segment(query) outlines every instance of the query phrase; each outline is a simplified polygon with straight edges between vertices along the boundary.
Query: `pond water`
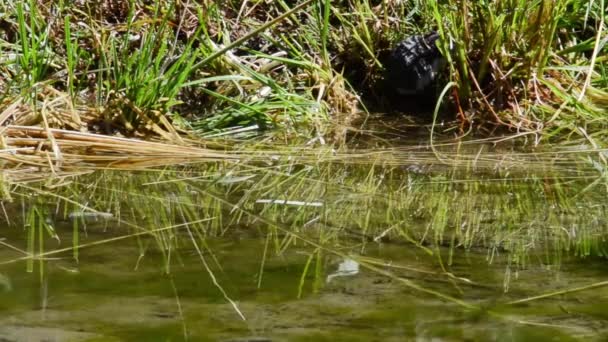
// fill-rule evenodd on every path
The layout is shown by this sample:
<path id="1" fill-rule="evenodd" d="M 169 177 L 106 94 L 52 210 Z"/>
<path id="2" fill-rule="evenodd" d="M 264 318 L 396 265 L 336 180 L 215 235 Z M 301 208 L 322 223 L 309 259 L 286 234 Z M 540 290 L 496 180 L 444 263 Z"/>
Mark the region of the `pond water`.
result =
<path id="1" fill-rule="evenodd" d="M 287 162 L 273 155 L 272 162 L 246 166 L 221 163 L 136 172 L 99 171 L 55 184 L 22 184 L 11 187 L 12 201 L 3 201 L 0 228 L 0 341 L 403 341 L 449 341 L 608 340 L 608 265 L 604 257 L 606 248 L 606 185 L 598 151 L 583 151 L 570 147 L 530 152 L 518 145 L 498 146 L 478 143 L 471 148 L 450 144 L 433 151 L 427 147 L 358 152 L 345 162 Z"/>
<path id="2" fill-rule="evenodd" d="M 401 340 L 405 337 L 424 341 L 499 340 L 605 340 L 608 336 L 608 291 L 605 287 L 514 305 L 500 304 L 533 295 L 605 281 L 608 270 L 604 260 L 566 258 L 559 266 L 535 264 L 518 271 L 517 280 L 511 280 L 508 293 L 503 290 L 507 263 L 499 257 L 489 266 L 485 253 L 457 253 L 449 271 L 469 281 L 459 281 L 447 276 L 428 255 L 406 245 L 391 244 L 366 247 L 365 256 L 389 261 L 391 270 L 400 277 L 417 281 L 419 285 L 458 297 L 481 308 L 470 309 L 408 288 L 396 280 L 362 269 L 335 276 L 344 260 L 333 256 L 322 256 L 317 277 L 310 275 L 299 299 L 300 279 L 310 250 L 296 247 L 266 260 L 262 279 L 258 288 L 260 264 L 265 241 L 245 232 L 209 241 L 209 248 L 214 251 L 219 265 L 212 268 L 217 280 L 244 316 L 245 321 L 215 287 L 196 252 L 184 250 L 168 275 L 158 269 L 163 263 L 160 253 L 150 251 L 138 262 L 141 250 L 133 242 L 125 241 L 82 249 L 78 265 L 71 257 L 59 255 L 48 261 L 44 275 L 26 272 L 23 262 L 2 266 L 3 288 L 0 292 L 0 336 L 3 341 L 171 341 L 187 339 L 197 341 L 240 341 L 343 340 L 368 341 Z M 90 229 L 88 239 L 105 239 L 109 234 Z M 16 254 L 3 250 L 2 260 L 10 260 Z"/>

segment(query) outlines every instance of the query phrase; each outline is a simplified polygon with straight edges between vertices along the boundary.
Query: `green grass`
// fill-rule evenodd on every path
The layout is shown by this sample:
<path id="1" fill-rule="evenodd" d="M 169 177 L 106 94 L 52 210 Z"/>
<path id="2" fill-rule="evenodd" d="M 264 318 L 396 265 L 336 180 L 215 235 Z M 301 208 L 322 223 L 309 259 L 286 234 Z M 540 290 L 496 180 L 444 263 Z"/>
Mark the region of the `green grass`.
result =
<path id="1" fill-rule="evenodd" d="M 538 127 L 552 135 L 556 131 L 575 131 L 580 122 L 590 123 L 597 130 L 605 130 L 606 110 L 600 107 L 605 100 L 600 93 L 606 78 L 599 71 L 605 68 L 604 61 L 598 63 L 597 54 L 605 55 L 606 45 L 594 40 L 605 38 L 605 1 L 582 2 L 563 0 L 555 2 L 540 1 L 482 2 L 451 2 L 445 3 L 429 2 L 443 40 L 442 50 L 453 59 L 451 75 L 457 82 L 461 99 L 473 106 L 480 106 L 486 114 L 479 119 L 484 120 L 490 117 L 509 125 L 534 129 Z M 587 97 L 581 93 L 597 84 L 600 95 Z M 455 42 L 451 52 L 447 42 Z M 586 77 L 593 82 L 585 85 Z M 458 10 L 449 12 L 449 8 Z"/>
<path id="2" fill-rule="evenodd" d="M 333 3 L 326 0 L 294 2 L 278 1 L 272 3 L 210 2 L 178 4 L 162 1 L 145 4 L 139 1 L 117 4 L 105 2 L 96 7 L 67 1 L 53 1 L 40 8 L 33 0 L 27 3 L 1 4 L 5 17 L 0 38 L 0 50 L 10 58 L 2 59 L 3 107 L 24 99 L 36 114 L 44 104 L 68 95 L 74 109 L 71 117 L 103 132 L 152 133 L 173 140 L 175 126 L 200 132 L 218 131 L 227 127 L 257 125 L 262 128 L 280 128 L 290 133 L 301 132 L 306 135 L 341 136 L 363 116 L 365 109 L 356 96 L 377 87 L 383 72 L 382 57 L 392 45 L 404 37 L 437 29 L 441 35 L 440 49 L 450 61 L 445 79 L 454 82 L 458 93 L 443 100 L 462 107 L 461 120 L 475 128 L 498 124 L 513 130 L 533 131 L 551 138 L 568 138 L 569 134 L 580 135 L 579 126 L 592 133 L 605 131 L 607 95 L 605 1 L 578 2 L 570 0 L 529 2 L 419 1 L 377 4 L 368 0 Z M 73 126 L 58 118 L 49 122 L 51 126 Z"/>
<path id="3" fill-rule="evenodd" d="M 607 159 L 605 149 L 608 100 L 606 58 L 605 1 L 541 1 L 438 1 L 378 2 L 359 0 L 338 3 L 326 0 L 258 2 L 103 2 L 98 7 L 81 2 L 55 1 L 41 6 L 34 0 L 26 3 L 1 3 L 0 56 L 0 124 L 42 125 L 46 132 L 27 130 L 0 136 L 2 165 L 8 167 L 0 173 L 1 214 L 8 226 L 24 228 L 24 241 L 0 241 L 3 247 L 11 247 L 22 256 L 0 264 L 26 260 L 27 270 L 45 278 L 47 258 L 68 253 L 78 261 L 81 249 L 122 239 L 132 239 L 140 246 L 142 259 L 151 248 L 161 254 L 163 272 L 170 273 L 184 252 L 196 252 L 209 275 L 222 267 L 206 239 L 242 230 L 265 240 L 257 283 L 261 284 L 266 256 L 305 246 L 308 253 L 298 284 L 298 295 L 319 289 L 323 278 L 323 254 L 355 259 L 365 268 L 414 290 L 435 296 L 471 310 L 477 306 L 423 286 L 365 258 L 366 247 L 394 243 L 435 258 L 446 280 L 464 281 L 450 272 L 455 253 L 485 253 L 490 264 L 499 255 L 506 256 L 505 289 L 515 272 L 533 263 L 557 265 L 563 256 L 607 257 L 606 232 Z M 341 142 L 367 113 L 358 96 L 382 83 L 382 57 L 399 39 L 438 28 L 442 39 L 439 46 L 449 60 L 443 101 L 462 111 L 460 126 L 480 134 L 510 132 L 521 138 L 509 147 L 486 152 L 489 146 L 466 142 L 444 142 L 433 137 L 442 127 L 433 124 L 429 146 L 355 149 L 350 145 L 324 146 L 329 137 Z M 132 172 L 99 170 L 102 162 L 108 167 L 141 167 L 170 156 L 160 150 L 176 151 L 184 146 L 162 146 L 91 137 L 68 138 L 58 131 L 59 146 L 47 130 L 55 127 L 166 140 L 227 150 L 216 157 L 207 150 L 176 158 L 182 165 Z M 123 229 L 118 236 L 94 243 L 83 238 L 91 216 Z M 249 138 L 259 129 L 276 129 L 258 145 L 209 139 L 224 135 Z M 71 221 L 72 242 L 57 245 L 54 222 Z M 538 149 L 542 141 L 562 141 L 562 147 Z M 307 142 L 303 147 L 284 147 L 276 141 Z M 185 142 L 185 132 L 209 138 Z M 233 303 L 220 284 L 215 284 L 226 301 Z M 71 174 L 84 165 L 83 176 Z M 379 138 L 368 143 L 386 146 Z"/>

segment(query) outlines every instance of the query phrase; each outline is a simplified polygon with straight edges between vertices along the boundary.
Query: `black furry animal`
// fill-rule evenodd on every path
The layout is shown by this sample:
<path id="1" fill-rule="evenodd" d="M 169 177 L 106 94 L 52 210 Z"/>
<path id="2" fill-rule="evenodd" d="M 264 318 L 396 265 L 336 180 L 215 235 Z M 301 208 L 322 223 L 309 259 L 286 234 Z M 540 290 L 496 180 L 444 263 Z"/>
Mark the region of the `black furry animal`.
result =
<path id="1" fill-rule="evenodd" d="M 409 96 L 415 95 L 434 96 L 437 77 L 441 70 L 445 64 L 445 59 L 441 54 L 436 44 L 439 36 L 438 32 L 432 32 L 425 35 L 418 35 L 409 37 L 401 42 L 395 47 L 391 51 L 384 65 L 386 70 L 385 77 L 386 85 L 394 95 Z"/>

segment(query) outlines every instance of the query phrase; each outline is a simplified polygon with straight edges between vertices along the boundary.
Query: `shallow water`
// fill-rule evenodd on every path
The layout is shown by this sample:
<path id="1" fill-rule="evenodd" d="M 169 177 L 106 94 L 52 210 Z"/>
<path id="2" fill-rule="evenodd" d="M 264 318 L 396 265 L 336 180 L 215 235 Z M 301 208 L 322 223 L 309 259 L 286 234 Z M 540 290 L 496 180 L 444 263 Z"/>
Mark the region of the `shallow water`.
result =
<path id="1" fill-rule="evenodd" d="M 69 185 L 44 195 L 33 188 L 14 188 L 12 202 L 4 201 L 0 243 L 0 341 L 307 341 L 311 340 L 344 341 L 449 341 L 608 340 L 608 287 L 604 286 L 608 273 L 605 259 L 607 218 L 605 200 L 606 188 L 596 162 L 597 151 L 571 154 L 572 147 L 531 152 L 518 145 L 443 145 L 434 151 L 412 145 L 352 157 L 348 162 L 312 167 L 297 164 L 273 165 L 275 173 L 268 177 L 267 167 L 238 169 L 219 165 L 146 172 L 101 172 L 74 178 Z M 45 252 L 42 262 L 27 257 Z M 97 209 L 97 213 L 83 209 L 82 204 Z M 437 153 L 446 160 L 437 163 Z M 70 246 L 80 245 L 76 254 Z M 530 298 L 553 293 L 545 298 Z"/>
<path id="2" fill-rule="evenodd" d="M 459 281 L 444 275 L 434 258 L 406 245 L 388 244 L 367 246 L 363 255 L 390 261 L 390 270 L 404 279 L 415 280 L 419 285 L 457 297 L 482 308 L 475 311 L 410 289 L 397 281 L 364 269 L 354 274 L 332 277 L 344 260 L 330 255 L 322 256 L 316 277 L 312 274 L 308 277 L 301 299 L 297 298 L 300 279 L 310 249 L 294 247 L 283 254 L 266 259 L 261 285 L 257 287 L 264 240 L 246 232 L 208 241 L 222 269 L 211 265 L 218 281 L 245 317 L 244 321 L 212 283 L 196 252 L 187 250 L 181 252 L 169 275 L 162 273 L 158 266 L 164 264 L 159 253 L 149 250 L 139 263 L 140 248 L 131 240 L 82 249 L 79 264 L 68 256 L 59 256 L 48 262 L 42 279 L 37 272 L 27 273 L 22 262 L 1 266 L 2 274 L 6 281 L 0 295 L 0 337 L 5 341 L 99 341 L 146 340 L 163 341 L 184 339 L 218 341 L 350 340 L 367 341 L 401 340 L 406 337 L 424 341 L 497 340 L 603 340 L 608 337 L 608 288 L 602 288 L 553 297 L 518 305 L 505 305 L 501 303 L 559 289 L 576 287 L 604 280 L 608 272 L 604 260 L 567 258 L 557 267 L 536 264 L 518 271 L 517 279 L 510 281 L 508 293 L 504 291 L 505 271 L 509 268 L 502 257 L 488 265 L 485 253 L 457 253 L 450 268 L 452 273 L 468 280 Z M 90 226 L 87 241 L 108 237 L 108 232 L 98 232 Z M 9 260 L 17 255 L 3 249 L 0 260 Z"/>

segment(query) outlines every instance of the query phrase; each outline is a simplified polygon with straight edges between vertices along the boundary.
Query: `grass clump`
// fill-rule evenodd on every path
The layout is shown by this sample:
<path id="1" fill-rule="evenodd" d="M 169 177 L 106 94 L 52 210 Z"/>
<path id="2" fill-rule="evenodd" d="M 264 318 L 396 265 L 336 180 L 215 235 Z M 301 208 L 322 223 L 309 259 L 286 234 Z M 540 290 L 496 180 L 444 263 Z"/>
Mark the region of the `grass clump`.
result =
<path id="1" fill-rule="evenodd" d="M 605 42 L 605 5 L 603 1 L 580 2 L 563 0 L 554 2 L 543 1 L 531 2 L 522 1 L 500 2 L 429 2 L 436 23 L 443 38 L 442 50 L 451 60 L 451 75 L 458 82 L 459 96 L 474 108 L 482 108 L 480 121 L 491 115 L 496 122 L 516 127 L 550 131 L 568 129 L 572 132 L 580 122 L 592 122 L 597 125 L 595 129 L 605 129 L 605 110 L 599 105 L 605 101 L 602 89 L 605 82 L 605 58 L 596 58 L 608 51 Z M 586 96 L 587 91 L 594 93 L 599 91 L 598 96 Z"/>
<path id="2" fill-rule="evenodd" d="M 243 44 L 249 39 L 239 40 L 249 29 L 251 38 L 255 38 L 255 27 L 235 23 L 231 6 L 221 6 L 212 2 L 177 4 L 159 1 L 151 5 L 140 2 L 102 2 L 100 6 L 58 1 L 37 9 L 36 0 L 25 4 L 4 4 L 3 50 L 15 59 L 5 59 L 3 94 L 5 107 L 18 102 L 24 106 L 23 113 L 5 118 L 4 123 L 37 124 L 39 119 L 23 120 L 23 116 L 38 117 L 45 102 L 63 101 L 73 112 L 73 117 L 86 119 L 85 125 L 78 128 L 111 133 L 120 132 L 131 135 L 151 133 L 171 139 L 177 130 L 172 123 L 177 122 L 186 129 L 190 120 L 196 128 L 208 130 L 219 129 L 229 126 L 257 124 L 262 127 L 272 127 L 323 120 L 328 108 L 321 95 L 318 99 L 308 87 L 311 76 L 303 74 L 319 67 L 302 56 L 286 56 L 285 52 L 266 54 L 261 51 L 248 50 Z M 282 23 L 281 15 L 298 12 L 311 0 L 293 9 L 287 6 L 276 9 L 277 17 L 270 27 Z M 74 125 L 57 118 L 51 121 L 51 126 L 62 128 Z M 31 95 L 34 90 L 39 96 Z"/>
<path id="3" fill-rule="evenodd" d="M 290 136 L 333 137 L 340 141 L 367 116 L 366 110 L 388 110 L 383 84 L 384 60 L 391 47 L 405 37 L 437 29 L 441 38 L 438 46 L 449 63 L 443 79 L 455 90 L 447 93 L 442 111 L 475 129 L 498 125 L 517 132 L 525 131 L 550 138 L 590 134 L 596 144 L 607 123 L 605 1 L 576 2 L 571 0 L 526 2 L 420 1 L 378 3 L 366 0 L 333 3 L 319 0 L 261 2 L 133 2 L 102 1 L 96 6 L 80 2 L 54 1 L 43 4 L 32 0 L 24 3 L 3 3 L 0 35 L 3 57 L 0 72 L 2 96 L 0 124 L 31 125 L 134 136 L 159 136 L 166 140 L 181 141 L 182 133 L 217 134 L 228 127 L 262 129 L 281 127 Z M 416 98 L 406 101 L 404 108 L 415 107 Z"/>

